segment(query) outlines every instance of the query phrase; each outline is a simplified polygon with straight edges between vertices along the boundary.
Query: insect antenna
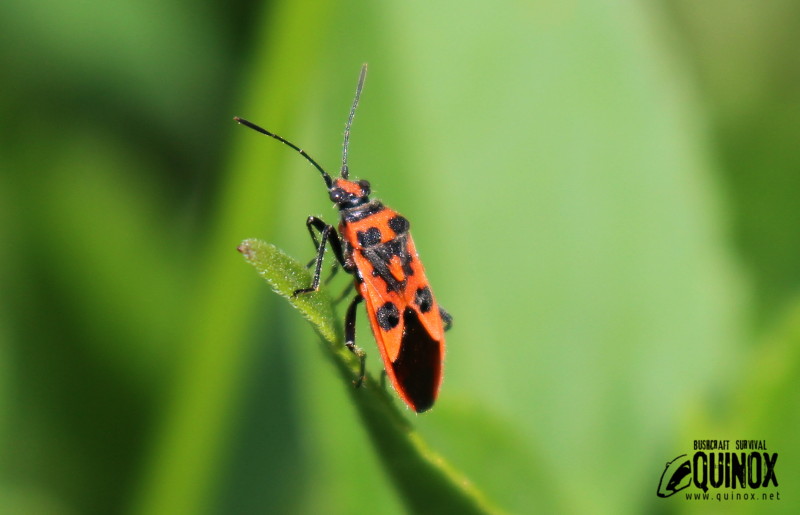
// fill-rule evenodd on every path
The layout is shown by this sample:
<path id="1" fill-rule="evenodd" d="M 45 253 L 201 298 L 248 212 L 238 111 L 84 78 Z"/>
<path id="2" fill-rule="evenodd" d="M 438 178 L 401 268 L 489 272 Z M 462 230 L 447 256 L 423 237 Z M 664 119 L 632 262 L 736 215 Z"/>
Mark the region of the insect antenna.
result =
<path id="1" fill-rule="evenodd" d="M 332 187 L 333 183 L 329 174 L 308 154 L 303 150 L 294 144 L 280 136 L 266 130 L 259 126 L 239 117 L 234 117 L 234 121 L 256 131 L 279 141 L 290 147 L 302 155 L 307 160 L 321 173 L 326 184 L 329 190 Z"/>
<path id="2" fill-rule="evenodd" d="M 347 156 L 350 132 L 355 113 L 363 86 L 367 70 L 367 65 L 366 63 L 362 65 L 355 96 L 349 115 L 346 125 L 344 136 L 343 151 L 342 164 L 340 176 L 344 179 L 348 179 L 349 173 L 349 169 L 347 163 Z"/>

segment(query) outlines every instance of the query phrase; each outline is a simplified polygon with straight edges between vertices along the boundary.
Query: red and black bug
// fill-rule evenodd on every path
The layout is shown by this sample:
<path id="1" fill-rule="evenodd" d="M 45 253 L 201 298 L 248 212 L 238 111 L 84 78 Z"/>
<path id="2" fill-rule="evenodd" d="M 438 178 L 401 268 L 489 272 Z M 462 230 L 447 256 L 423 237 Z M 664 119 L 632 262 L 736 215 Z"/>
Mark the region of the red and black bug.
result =
<path id="1" fill-rule="evenodd" d="M 356 306 L 364 299 L 370 322 L 387 374 L 400 397 L 417 413 L 430 409 L 437 397 L 441 383 L 444 354 L 444 332 L 451 327 L 452 319 L 436 302 L 409 232 L 409 222 L 405 217 L 386 207 L 379 200 L 369 200 L 370 186 L 367 180 L 350 181 L 347 159 L 350 130 L 367 71 L 365 64 L 361 70 L 354 99 L 345 128 L 340 178 L 334 179 L 309 155 L 291 142 L 246 120 L 236 117 L 235 121 L 285 144 L 297 151 L 321 173 L 329 192 L 329 198 L 340 210 L 339 230 L 313 215 L 307 219 L 306 224 L 317 252 L 316 257 L 309 265 L 315 264 L 312 284 L 306 288 L 295 291 L 294 296 L 318 290 L 324 255 L 328 243 L 342 268 L 353 276 L 357 293 L 347 309 L 345 321 L 345 343 L 361 360 L 361 374 L 359 384 L 364 374 L 364 352 L 355 345 Z"/>

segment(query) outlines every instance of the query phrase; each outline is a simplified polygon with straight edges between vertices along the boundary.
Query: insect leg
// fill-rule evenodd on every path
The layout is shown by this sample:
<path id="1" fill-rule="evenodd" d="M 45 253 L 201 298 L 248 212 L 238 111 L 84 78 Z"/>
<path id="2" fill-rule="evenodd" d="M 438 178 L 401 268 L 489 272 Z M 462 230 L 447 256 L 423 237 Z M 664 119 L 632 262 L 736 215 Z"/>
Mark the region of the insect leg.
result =
<path id="1" fill-rule="evenodd" d="M 315 228 L 321 233 L 327 225 L 323 220 L 313 216 L 309 216 L 306 221 L 306 226 L 316 251 L 319 246 L 319 242 L 313 228 Z M 316 262 L 317 258 L 315 257 L 306 264 L 306 268 L 311 268 Z M 332 268 L 332 276 L 336 272 L 338 265 L 336 261 Z M 334 251 L 338 260 L 341 260 L 339 253 L 335 249 Z M 332 241 L 332 248 L 336 244 Z M 339 249 L 341 250 L 341 245 L 339 245 Z M 330 280 L 329 278 L 326 282 Z"/>
<path id="2" fill-rule="evenodd" d="M 381 371 L 381 387 L 382 389 L 386 389 L 386 381 L 387 373 L 385 369 Z"/>
<path id="3" fill-rule="evenodd" d="M 318 243 L 313 230 L 312 227 L 317 229 L 321 234 L 328 227 L 336 237 L 330 240 L 331 247 L 338 262 L 343 265 L 344 263 L 344 259 L 341 242 L 335 229 L 332 225 L 328 225 L 321 219 L 314 216 L 309 216 L 306 222 L 306 225 L 316 248 Z"/>
<path id="4" fill-rule="evenodd" d="M 358 293 L 353 299 L 347 310 L 345 318 L 345 344 L 350 351 L 360 359 L 360 370 L 358 379 L 354 382 L 356 387 L 360 387 L 363 382 L 365 374 L 365 365 L 366 353 L 360 348 L 355 345 L 356 315 L 356 310 L 357 306 L 364 298 Z"/>
<path id="5" fill-rule="evenodd" d="M 338 261 L 343 262 L 343 257 L 341 243 L 335 228 L 331 225 L 327 225 L 324 221 L 316 217 L 311 216 L 306 220 L 306 225 L 317 250 L 317 256 L 312 262 L 316 262 L 316 265 L 311 286 L 307 288 L 299 289 L 293 292 L 293 297 L 301 294 L 318 291 L 322 265 L 326 248 L 326 244 L 330 242 L 333 251 Z M 320 233 L 320 238 L 318 241 L 312 228 L 316 228 Z"/>
<path id="6" fill-rule="evenodd" d="M 452 323 L 453 319 L 451 315 L 447 311 L 440 307 L 439 308 L 440 316 L 444 324 L 444 330 L 447 331 L 452 327 Z"/>

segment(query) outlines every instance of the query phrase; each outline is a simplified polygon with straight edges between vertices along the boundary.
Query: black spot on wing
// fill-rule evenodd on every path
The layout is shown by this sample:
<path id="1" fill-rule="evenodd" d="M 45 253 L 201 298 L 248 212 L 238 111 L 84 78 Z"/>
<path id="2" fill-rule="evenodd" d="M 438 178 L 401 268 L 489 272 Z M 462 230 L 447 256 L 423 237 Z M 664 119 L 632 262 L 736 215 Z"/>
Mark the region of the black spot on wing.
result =
<path id="1" fill-rule="evenodd" d="M 379 307 L 376 313 L 377 320 L 381 328 L 386 331 L 392 330 L 399 324 L 400 318 L 399 319 L 400 314 L 395 304 L 391 302 L 387 302 Z"/>
<path id="2" fill-rule="evenodd" d="M 395 234 L 399 235 L 408 231 L 410 226 L 409 221 L 404 217 L 400 215 L 391 218 L 388 222 L 389 227 L 393 230 Z"/>
<path id="3" fill-rule="evenodd" d="M 376 227 L 371 227 L 364 231 L 357 231 L 357 238 L 361 247 L 370 247 L 379 244 L 381 240 L 381 234 L 380 230 Z"/>
<path id="4" fill-rule="evenodd" d="M 408 253 L 402 260 L 402 264 L 403 270 L 406 276 L 410 276 L 414 275 L 414 269 L 412 265 L 413 257 Z"/>
<path id="5" fill-rule="evenodd" d="M 432 293 L 429 287 L 425 286 L 417 289 L 415 293 L 414 302 L 420 309 L 421 313 L 426 313 L 430 311 L 433 303 L 433 298 Z"/>
<path id="6" fill-rule="evenodd" d="M 412 308 L 406 308 L 403 313 L 404 327 L 400 350 L 397 358 L 392 365 L 397 381 L 406 397 L 411 401 L 416 412 L 424 412 L 432 406 L 436 398 L 441 373 L 442 357 L 439 342 L 433 339 L 421 323 L 417 314 Z"/>

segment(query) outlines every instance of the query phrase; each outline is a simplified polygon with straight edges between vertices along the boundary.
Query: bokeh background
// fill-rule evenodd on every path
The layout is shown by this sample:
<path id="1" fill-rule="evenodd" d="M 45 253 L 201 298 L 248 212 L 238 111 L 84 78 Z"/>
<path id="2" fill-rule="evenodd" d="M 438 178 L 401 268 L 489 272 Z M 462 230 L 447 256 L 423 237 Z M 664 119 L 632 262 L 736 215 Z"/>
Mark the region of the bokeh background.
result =
<path id="1" fill-rule="evenodd" d="M 798 512 L 800 481 L 798 395 L 800 391 L 800 230 L 800 4 L 789 0 L 452 2 L 333 2 L 95 1 L 33 2 L 5 0 L 0 9 L 0 512 L 46 514 L 104 513 L 402 513 L 405 507 L 371 447 L 343 385 L 300 315 L 272 293 L 234 249 L 243 238 L 262 237 L 304 261 L 313 254 L 303 223 L 309 213 L 336 220 L 317 172 L 290 150 L 232 123 L 232 115 L 244 116 L 300 144 L 331 171 L 338 170 L 342 131 L 361 63 L 371 65 L 351 141 L 351 171 L 371 181 L 377 196 L 407 216 L 439 300 L 454 316 L 444 386 L 436 409 L 422 416 L 408 415 L 430 445 L 473 480 L 497 506 L 514 513 L 761 512 Z M 713 504 L 655 497 L 663 465 L 702 438 L 762 439 L 777 453 L 781 502 Z M 366 323 L 358 326 L 373 372 L 380 368 Z"/>

